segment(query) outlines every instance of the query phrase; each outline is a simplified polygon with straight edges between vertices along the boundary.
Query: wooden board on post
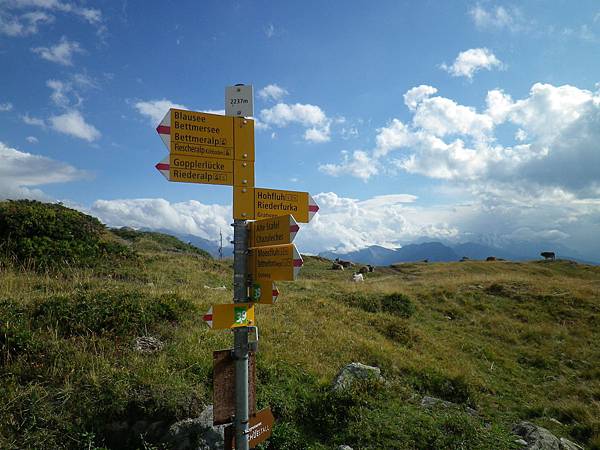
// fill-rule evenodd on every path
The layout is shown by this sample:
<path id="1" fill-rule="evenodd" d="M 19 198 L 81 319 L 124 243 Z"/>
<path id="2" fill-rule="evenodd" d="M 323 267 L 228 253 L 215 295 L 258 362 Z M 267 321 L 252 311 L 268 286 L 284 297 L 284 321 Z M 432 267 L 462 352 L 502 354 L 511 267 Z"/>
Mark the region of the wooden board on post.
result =
<path id="1" fill-rule="evenodd" d="M 271 436 L 275 420 L 270 408 L 266 408 L 250 416 L 249 420 L 248 435 L 249 447 L 254 448 L 261 443 L 267 440 Z M 234 450 L 235 446 L 235 435 L 233 426 L 226 426 L 224 434 L 224 446 L 225 450 Z"/>
<path id="2" fill-rule="evenodd" d="M 232 355 L 232 350 L 213 351 L 213 425 L 220 425 L 232 423 L 235 412 L 235 361 Z M 249 413 L 252 414 L 256 411 L 256 364 L 254 352 L 249 352 L 248 367 L 248 395 Z"/>

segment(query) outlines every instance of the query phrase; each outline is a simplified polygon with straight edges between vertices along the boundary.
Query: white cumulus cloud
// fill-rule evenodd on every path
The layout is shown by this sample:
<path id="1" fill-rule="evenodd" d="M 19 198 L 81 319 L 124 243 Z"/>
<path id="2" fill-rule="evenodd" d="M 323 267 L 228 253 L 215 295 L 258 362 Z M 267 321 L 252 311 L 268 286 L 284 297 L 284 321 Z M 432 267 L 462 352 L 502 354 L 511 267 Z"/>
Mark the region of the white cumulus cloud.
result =
<path id="1" fill-rule="evenodd" d="M 365 181 L 379 172 L 379 165 L 378 161 L 370 156 L 367 152 L 359 150 L 354 150 L 351 155 L 348 151 L 342 151 L 342 160 L 340 164 L 322 164 L 318 167 L 320 171 L 329 175 L 336 176 L 347 174 L 361 179 Z"/>
<path id="2" fill-rule="evenodd" d="M 436 88 L 428 85 L 422 85 L 409 89 L 404 95 L 404 101 L 407 107 L 413 112 L 420 103 L 434 94 L 438 91 Z"/>
<path id="3" fill-rule="evenodd" d="M 74 41 L 69 41 L 64 35 L 58 43 L 50 47 L 40 47 L 32 48 L 32 51 L 37 54 L 43 59 L 63 65 L 68 66 L 73 65 L 73 56 L 77 53 L 85 53 L 78 42 Z"/>
<path id="4" fill-rule="evenodd" d="M 44 24 L 51 23 L 54 21 L 54 17 L 41 11 L 34 11 L 18 15 L 7 14 L 6 11 L 0 13 L 0 34 L 12 37 L 19 37 L 36 34 L 39 30 L 39 25 Z"/>
<path id="5" fill-rule="evenodd" d="M 101 133 L 92 125 L 87 123 L 82 115 L 79 111 L 73 110 L 60 115 L 52 116 L 48 119 L 51 128 L 61 133 L 70 135 L 91 142 L 101 137 Z"/>
<path id="6" fill-rule="evenodd" d="M 308 141 L 317 142 L 325 142 L 330 140 L 330 128 L 332 121 L 319 106 L 308 104 L 295 103 L 295 104 L 278 103 L 272 107 L 260 111 L 260 118 L 265 126 L 287 127 L 291 124 L 298 124 L 305 127 L 304 139 Z"/>
<path id="7" fill-rule="evenodd" d="M 441 67 L 454 77 L 465 77 L 472 79 L 475 73 L 483 69 L 490 70 L 495 67 L 500 68 L 502 67 L 502 63 L 491 51 L 486 48 L 475 48 L 461 52 L 450 66 L 442 63 Z"/>
<path id="8" fill-rule="evenodd" d="M 148 118 L 153 125 L 158 125 L 170 108 L 181 109 L 188 110 L 186 106 L 172 102 L 166 99 L 159 100 L 141 101 L 135 103 L 134 106 L 140 114 Z"/>
<path id="9" fill-rule="evenodd" d="M 13 108 L 13 104 L 9 102 L 3 102 L 5 103 L 0 103 L 0 112 L 7 112 L 12 110 Z"/>
<path id="10" fill-rule="evenodd" d="M 469 14 L 471 17 L 477 28 L 484 30 L 492 28 L 493 29 L 504 29 L 515 30 L 520 26 L 521 18 L 517 10 L 510 10 L 502 6 L 498 6 L 487 9 L 481 5 L 478 4 L 469 10 Z"/>
<path id="11" fill-rule="evenodd" d="M 79 17 L 97 28 L 99 34 L 103 34 L 106 30 L 103 19 L 102 13 L 99 9 L 82 6 L 74 2 L 53 0 L 2 0 L 0 3 L 0 34 L 12 37 L 19 37 L 31 35 L 38 33 L 39 29 L 39 25 L 52 23 L 55 19 L 54 14 L 58 13 L 71 14 Z"/>
<path id="12" fill-rule="evenodd" d="M 277 101 L 281 100 L 284 96 L 288 95 L 288 91 L 281 87 L 276 84 L 270 84 L 259 90 L 258 95 L 261 99 L 266 100 L 270 100 Z"/>
<path id="13" fill-rule="evenodd" d="M 600 140 L 600 94 L 568 85 L 558 86 L 535 82 L 527 96 L 519 100 L 498 89 L 489 91 L 486 96 L 486 109 L 482 111 L 436 94 L 435 87 L 421 86 L 406 91 L 405 101 L 413 117 L 408 123 L 394 118 L 385 126 L 378 129 L 374 148 L 370 151 L 342 152 L 340 164 L 321 164 L 320 171 L 335 176 L 348 174 L 364 180 L 390 170 L 376 170 L 382 167 L 394 167 L 399 170 L 458 183 L 468 183 L 529 186 L 554 186 L 578 196 L 594 198 L 600 190 L 600 179 L 597 169 L 600 165 L 600 154 L 597 150 L 597 144 Z M 514 130 L 512 140 L 507 133 L 498 134 L 498 126 Z"/>
<path id="14" fill-rule="evenodd" d="M 63 183 L 86 177 L 86 173 L 67 164 L 43 156 L 20 151 L 0 142 L 0 159 L 2 163 L 0 167 L 0 197 L 13 199 L 20 198 L 32 198 L 49 200 L 47 196 L 41 191 L 32 187 L 53 183 Z"/>
<path id="15" fill-rule="evenodd" d="M 231 221 L 232 209 L 230 205 L 208 205 L 194 200 L 183 202 L 173 203 L 161 198 L 148 198 L 146 199 L 132 199 L 98 200 L 92 205 L 90 212 L 101 219 L 105 223 L 113 227 L 129 226 L 136 228 L 148 227 L 154 229 L 166 229 L 183 234 L 190 234 L 211 240 L 218 239 L 220 229 L 228 241 L 232 232 Z"/>

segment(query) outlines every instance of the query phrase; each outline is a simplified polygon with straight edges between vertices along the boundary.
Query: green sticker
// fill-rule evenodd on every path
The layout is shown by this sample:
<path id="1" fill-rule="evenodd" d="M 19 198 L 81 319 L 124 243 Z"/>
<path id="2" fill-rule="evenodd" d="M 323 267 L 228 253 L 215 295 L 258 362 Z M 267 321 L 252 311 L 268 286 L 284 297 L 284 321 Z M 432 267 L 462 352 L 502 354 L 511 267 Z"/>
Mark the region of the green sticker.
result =
<path id="1" fill-rule="evenodd" d="M 245 307 L 235 307 L 234 310 L 234 323 L 237 325 L 243 325 L 248 323 L 247 316 L 247 308 Z"/>
<path id="2" fill-rule="evenodd" d="M 254 301 L 256 301 L 260 300 L 261 294 L 261 289 L 260 284 L 257 283 L 253 285 L 253 295 L 252 297 Z"/>

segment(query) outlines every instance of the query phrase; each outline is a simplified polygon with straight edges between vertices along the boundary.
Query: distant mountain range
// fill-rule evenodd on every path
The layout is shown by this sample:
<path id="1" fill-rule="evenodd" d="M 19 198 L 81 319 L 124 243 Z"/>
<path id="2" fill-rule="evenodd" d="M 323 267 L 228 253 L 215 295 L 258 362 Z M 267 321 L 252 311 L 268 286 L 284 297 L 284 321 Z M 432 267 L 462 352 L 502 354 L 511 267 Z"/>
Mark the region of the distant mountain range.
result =
<path id="1" fill-rule="evenodd" d="M 190 244 L 211 254 L 215 258 L 219 258 L 219 242 L 205 239 L 194 235 L 177 233 L 173 231 L 165 229 L 152 229 L 143 227 L 139 231 L 153 231 L 168 234 L 176 237 L 182 241 Z M 223 258 L 228 258 L 233 257 L 233 248 L 224 236 L 223 239 Z"/>
<path id="2" fill-rule="evenodd" d="M 431 262 L 447 262 L 458 261 L 464 257 L 475 260 L 483 260 L 490 256 L 515 261 L 540 259 L 540 251 L 555 251 L 557 258 L 568 259 L 591 264 L 595 263 L 583 260 L 575 251 L 560 245 L 544 243 L 520 243 L 511 248 L 519 248 L 515 251 L 471 242 L 456 244 L 444 244 L 440 242 L 424 242 L 415 244 L 409 244 L 395 249 L 391 249 L 375 245 L 349 253 L 343 253 L 328 251 L 319 253 L 320 256 L 330 259 L 340 258 L 346 260 L 368 264 L 383 266 L 401 262 L 413 262 L 427 260 Z"/>
<path id="3" fill-rule="evenodd" d="M 503 248 L 474 242 L 459 243 L 461 244 L 443 243 L 438 241 L 428 242 L 422 240 L 421 242 L 408 244 L 395 249 L 374 245 L 355 251 L 346 253 L 331 251 L 319 252 L 319 256 L 331 259 L 339 258 L 372 265 L 384 266 L 399 262 L 413 262 L 422 261 L 426 259 L 430 262 L 447 262 L 458 261 L 463 257 L 475 260 L 484 260 L 489 256 L 515 261 L 535 260 L 540 259 L 540 251 L 554 251 L 557 258 L 574 260 L 579 262 L 598 265 L 600 261 L 591 262 L 576 251 L 560 244 L 548 242 L 519 241 L 505 242 Z M 208 252 L 215 258 L 219 258 L 219 243 L 193 235 L 177 233 L 164 229 L 153 230 L 143 229 L 141 231 L 156 231 L 172 235 L 182 240 Z M 233 248 L 229 242 L 224 239 L 223 246 L 223 258 L 233 258 Z"/>

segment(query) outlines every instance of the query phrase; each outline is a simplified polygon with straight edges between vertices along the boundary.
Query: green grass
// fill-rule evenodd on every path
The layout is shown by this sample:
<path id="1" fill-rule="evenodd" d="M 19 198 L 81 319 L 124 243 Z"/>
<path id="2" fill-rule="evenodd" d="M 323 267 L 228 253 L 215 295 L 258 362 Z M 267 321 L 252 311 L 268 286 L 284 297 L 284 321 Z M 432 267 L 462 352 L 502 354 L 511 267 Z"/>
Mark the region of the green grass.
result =
<path id="1" fill-rule="evenodd" d="M 563 261 L 531 263 L 479 262 L 398 265 L 367 274 L 365 283 L 350 283 L 350 273 L 328 270 L 330 262 L 307 256 L 299 281 L 278 283 L 281 294 L 277 305 L 257 305 L 260 339 L 257 394 L 259 408 L 270 406 L 276 418 L 275 432 L 264 449 L 331 449 L 344 442 L 356 449 L 513 449 L 512 424 L 527 419 L 595 450 L 600 446 L 600 268 Z M 231 302 L 231 263 L 216 261 L 162 236 L 111 237 L 137 254 L 116 264 L 70 265 L 51 271 L 32 271 L 21 265 L 3 265 L 0 278 L 0 449 L 50 448 L 149 448 L 173 421 L 197 415 L 212 400 L 212 351 L 231 347 L 233 337 L 227 332 L 209 330 L 200 317 L 213 304 Z M 342 366 L 354 361 L 380 366 L 385 383 L 367 381 L 346 392 L 331 392 L 331 381 Z M 165 343 L 161 352 L 139 355 L 133 348 L 134 338 L 143 335 L 155 336 Z M 425 394 L 454 402 L 456 407 L 424 409 L 419 404 Z M 227 291 L 204 288 L 226 285 Z M 146 429 L 145 437 L 132 430 Z M 472 417 L 466 407 L 478 410 Z"/>

